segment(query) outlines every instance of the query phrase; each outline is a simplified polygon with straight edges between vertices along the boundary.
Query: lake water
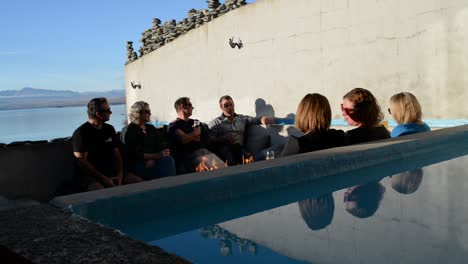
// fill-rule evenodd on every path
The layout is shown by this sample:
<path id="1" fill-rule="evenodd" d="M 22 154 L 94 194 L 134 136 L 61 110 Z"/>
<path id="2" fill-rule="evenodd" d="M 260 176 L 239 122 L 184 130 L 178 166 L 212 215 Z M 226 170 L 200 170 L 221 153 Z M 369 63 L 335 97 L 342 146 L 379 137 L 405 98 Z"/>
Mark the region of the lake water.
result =
<path id="1" fill-rule="evenodd" d="M 35 140 L 46 140 L 63 137 L 69 137 L 78 126 L 84 123 L 87 119 L 86 106 L 73 106 L 75 107 L 53 108 L 25 109 L 17 110 L 4 110 L 0 111 L 0 143 L 8 143 L 16 141 Z M 113 112 L 109 124 L 113 125 L 117 131 L 121 130 L 127 117 L 125 113 L 126 108 L 124 103 L 119 105 L 110 105 Z"/>

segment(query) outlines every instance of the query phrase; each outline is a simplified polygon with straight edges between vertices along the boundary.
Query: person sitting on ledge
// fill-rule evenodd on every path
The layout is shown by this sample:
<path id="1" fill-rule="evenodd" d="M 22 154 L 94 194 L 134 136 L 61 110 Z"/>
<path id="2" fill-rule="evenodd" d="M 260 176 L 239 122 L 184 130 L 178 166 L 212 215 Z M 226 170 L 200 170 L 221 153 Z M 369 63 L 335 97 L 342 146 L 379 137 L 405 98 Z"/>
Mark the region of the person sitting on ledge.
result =
<path id="1" fill-rule="evenodd" d="M 328 100 L 325 96 L 315 93 L 313 94 L 308 94 L 302 99 L 297 108 L 295 120 L 295 127 L 305 134 L 301 137 L 289 136 L 281 156 L 287 156 L 302 153 L 310 152 L 330 148 L 344 146 L 345 144 L 345 133 L 341 130 L 330 129 L 331 123 L 331 108 Z"/>
<path id="2" fill-rule="evenodd" d="M 432 131 L 426 123 L 422 121 L 422 114 L 421 107 L 416 97 L 412 94 L 408 92 L 403 92 L 394 95 L 390 98 L 390 102 L 388 110 L 389 113 L 392 117 L 398 124 L 397 126 L 392 129 L 391 136 L 392 138 L 421 132 Z"/>
<path id="3" fill-rule="evenodd" d="M 87 106 L 88 120 L 74 131 L 72 138 L 74 155 L 77 159 L 80 170 L 80 175 L 78 179 L 78 183 L 83 190 L 92 190 L 115 186 L 124 183 L 129 183 L 138 181 L 139 180 L 131 177 L 124 177 L 121 154 L 118 148 L 119 144 L 114 127 L 106 123 L 110 118 L 112 111 L 105 97 L 91 99 Z"/>
<path id="4" fill-rule="evenodd" d="M 129 116 L 130 124 L 122 129 L 122 137 L 128 163 L 127 170 L 147 180 L 168 176 L 176 175 L 174 159 L 170 155 L 170 150 L 164 146 L 164 136 L 151 124 L 147 124 L 150 120 L 151 112 L 149 104 L 143 101 L 139 101 L 132 104 Z"/>
<path id="5" fill-rule="evenodd" d="M 240 164 L 242 164 L 242 157 L 245 152 L 245 134 L 248 126 L 256 124 L 261 124 L 265 125 L 274 123 L 274 119 L 271 117 L 265 117 L 257 118 L 245 115 L 236 114 L 234 102 L 231 96 L 226 95 L 219 98 L 219 105 L 222 112 L 220 116 L 214 119 L 208 124 L 211 144 L 214 151 L 221 159 L 226 161 L 229 166 Z"/>
<path id="6" fill-rule="evenodd" d="M 206 124 L 202 124 L 199 120 L 191 119 L 193 107 L 189 97 L 181 97 L 175 101 L 174 106 L 178 116 L 176 120 L 170 123 L 168 130 L 168 134 L 171 141 L 171 151 L 175 158 L 177 174 L 189 173 L 194 172 L 196 167 L 200 162 L 201 158 L 205 156 L 209 156 L 220 161 L 219 158 L 206 149 L 208 141 L 208 129 Z"/>
<path id="7" fill-rule="evenodd" d="M 383 119 L 383 115 L 376 99 L 370 91 L 362 88 L 356 88 L 345 94 L 341 106 L 342 114 L 347 123 L 352 126 L 356 126 L 357 128 L 347 131 L 346 136 L 347 144 L 357 144 L 377 140 L 390 138 L 390 135 L 388 131 L 381 123 Z"/>

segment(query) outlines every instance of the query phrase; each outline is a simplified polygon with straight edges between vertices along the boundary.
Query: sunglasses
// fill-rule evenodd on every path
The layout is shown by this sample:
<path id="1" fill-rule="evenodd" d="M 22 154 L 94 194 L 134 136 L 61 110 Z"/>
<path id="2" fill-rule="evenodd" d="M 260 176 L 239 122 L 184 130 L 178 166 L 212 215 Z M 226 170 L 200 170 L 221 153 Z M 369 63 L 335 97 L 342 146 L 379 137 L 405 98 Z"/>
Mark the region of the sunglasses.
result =
<path id="1" fill-rule="evenodd" d="M 149 110 L 145 110 L 141 111 L 142 113 L 151 114 L 151 111 Z"/>
<path id="2" fill-rule="evenodd" d="M 194 109 L 194 108 L 190 102 L 189 104 L 185 104 L 186 107 L 190 107 L 190 108 Z"/>
<path id="3" fill-rule="evenodd" d="M 346 108 L 342 105 L 344 104 L 341 104 L 341 111 L 345 113 L 347 114 L 345 115 L 350 115 L 354 114 L 355 109 L 354 111 L 354 109 Z"/>
<path id="4" fill-rule="evenodd" d="M 103 113 L 112 113 L 111 109 L 109 108 L 107 109 L 101 110 L 98 112 Z"/>

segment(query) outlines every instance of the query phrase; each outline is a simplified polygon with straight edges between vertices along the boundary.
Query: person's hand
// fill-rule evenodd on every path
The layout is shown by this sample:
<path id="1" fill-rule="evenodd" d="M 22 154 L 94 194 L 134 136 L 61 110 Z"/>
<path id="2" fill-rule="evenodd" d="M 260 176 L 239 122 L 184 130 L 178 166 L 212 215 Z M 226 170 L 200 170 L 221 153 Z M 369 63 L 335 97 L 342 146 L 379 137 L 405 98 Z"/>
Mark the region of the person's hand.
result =
<path id="1" fill-rule="evenodd" d="M 269 117 L 263 116 L 261 119 L 262 126 L 263 125 L 275 124 L 274 123 L 274 119 L 273 117 Z"/>
<path id="2" fill-rule="evenodd" d="M 103 186 L 107 188 L 108 187 L 113 187 L 115 186 L 112 180 L 112 179 L 109 178 L 104 176 L 100 179 L 100 182 Z"/>
<path id="3" fill-rule="evenodd" d="M 200 136 L 201 134 L 201 127 L 195 127 L 193 130 L 192 135 L 195 136 Z"/>
<path id="4" fill-rule="evenodd" d="M 171 155 L 170 152 L 170 150 L 168 149 L 163 149 L 160 153 L 161 157 L 166 157 Z"/>
<path id="5" fill-rule="evenodd" d="M 156 163 L 155 162 L 155 161 L 151 159 L 151 160 L 146 161 L 145 166 L 145 168 L 148 168 L 146 169 L 154 167 Z"/>

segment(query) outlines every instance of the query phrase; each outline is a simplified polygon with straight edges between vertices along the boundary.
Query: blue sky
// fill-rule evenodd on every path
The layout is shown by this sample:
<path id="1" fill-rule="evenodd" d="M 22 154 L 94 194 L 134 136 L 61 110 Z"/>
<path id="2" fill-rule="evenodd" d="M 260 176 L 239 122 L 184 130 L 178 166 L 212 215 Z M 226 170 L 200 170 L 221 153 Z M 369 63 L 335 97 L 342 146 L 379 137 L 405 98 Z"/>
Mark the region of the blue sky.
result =
<path id="1" fill-rule="evenodd" d="M 0 90 L 15 90 L 27 87 L 60 90 L 68 89 L 78 91 L 103 91 L 115 89 L 124 89 L 124 65 L 126 58 L 126 40 L 134 41 L 135 51 L 140 45 L 141 32 L 151 27 L 153 18 L 158 17 L 164 22 L 172 18 L 178 21 L 186 16 L 188 10 L 192 8 L 199 9 L 208 7 L 205 0 L 80 0 L 73 1 L 61 0 L 14 0 L 2 2 L 2 14 L 0 18 Z"/>

